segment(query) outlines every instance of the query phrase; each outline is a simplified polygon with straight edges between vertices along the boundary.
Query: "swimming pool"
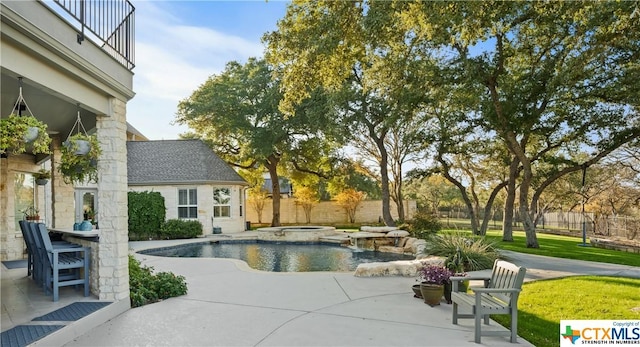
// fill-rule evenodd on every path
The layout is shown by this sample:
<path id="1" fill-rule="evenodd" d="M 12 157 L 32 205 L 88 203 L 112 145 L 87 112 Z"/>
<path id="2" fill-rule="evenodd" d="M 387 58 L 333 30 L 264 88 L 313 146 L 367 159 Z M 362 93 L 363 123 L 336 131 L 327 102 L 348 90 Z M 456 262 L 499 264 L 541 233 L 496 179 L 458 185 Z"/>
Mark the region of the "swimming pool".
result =
<path id="1" fill-rule="evenodd" d="M 277 272 L 347 271 L 354 271 L 360 263 L 383 262 L 398 260 L 414 260 L 414 256 L 401 254 L 361 250 L 355 251 L 349 248 L 324 243 L 271 242 L 258 240 L 249 242 L 243 241 L 226 241 L 204 244 L 202 243 L 141 251 L 140 253 L 158 256 L 171 257 L 195 257 L 226 258 L 239 259 L 247 262 L 250 267 L 259 270 Z"/>

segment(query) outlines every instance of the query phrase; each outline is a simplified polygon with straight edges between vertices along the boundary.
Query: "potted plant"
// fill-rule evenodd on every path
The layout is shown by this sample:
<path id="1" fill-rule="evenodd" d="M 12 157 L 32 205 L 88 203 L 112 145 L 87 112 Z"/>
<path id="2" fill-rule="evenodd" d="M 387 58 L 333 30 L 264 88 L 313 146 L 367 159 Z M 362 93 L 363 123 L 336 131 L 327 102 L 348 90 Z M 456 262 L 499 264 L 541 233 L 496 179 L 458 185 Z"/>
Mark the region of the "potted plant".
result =
<path id="1" fill-rule="evenodd" d="M 445 286 L 445 298 L 447 298 L 447 302 L 451 304 L 451 299 L 452 281 L 457 281 L 458 283 L 457 292 L 466 292 L 468 288 L 469 281 L 461 278 L 467 276 L 462 254 L 460 247 L 457 247 L 455 253 L 451 256 L 447 258 L 446 265 L 448 269 L 452 272 L 452 276 L 451 280 L 447 286 Z"/>
<path id="2" fill-rule="evenodd" d="M 40 218 L 39 214 L 39 210 L 32 206 L 33 207 L 29 207 L 23 211 L 22 211 L 25 216 L 24 218 L 25 220 L 34 221 L 38 221 Z"/>
<path id="3" fill-rule="evenodd" d="M 421 293 L 425 303 L 433 307 L 440 304 L 440 301 L 444 293 L 444 285 L 448 283 L 452 274 L 451 271 L 444 266 L 434 265 L 427 265 L 418 269 L 418 277 L 421 282 L 420 287 Z"/>
<path id="4" fill-rule="evenodd" d="M 47 125 L 32 116 L 20 116 L 16 114 L 12 114 L 5 118 L 0 119 L 0 153 L 5 153 L 9 151 L 14 154 L 20 154 L 26 152 L 28 145 L 32 153 L 50 153 L 49 147 L 51 140 L 46 131 Z"/>
<path id="5" fill-rule="evenodd" d="M 88 181 L 97 182 L 97 161 L 101 152 L 96 135 L 87 135 L 79 133 L 69 137 L 61 149 L 62 155 L 59 170 L 62 175 L 65 182 L 69 184 L 76 183 L 80 183 Z M 76 140 L 87 141 L 89 145 L 88 151 L 85 155 L 78 154 L 81 144 Z"/>
<path id="6" fill-rule="evenodd" d="M 33 176 L 37 185 L 46 185 L 48 181 L 51 177 L 51 175 L 50 171 L 45 169 L 42 169 L 37 172 L 32 174 L 34 175 Z"/>

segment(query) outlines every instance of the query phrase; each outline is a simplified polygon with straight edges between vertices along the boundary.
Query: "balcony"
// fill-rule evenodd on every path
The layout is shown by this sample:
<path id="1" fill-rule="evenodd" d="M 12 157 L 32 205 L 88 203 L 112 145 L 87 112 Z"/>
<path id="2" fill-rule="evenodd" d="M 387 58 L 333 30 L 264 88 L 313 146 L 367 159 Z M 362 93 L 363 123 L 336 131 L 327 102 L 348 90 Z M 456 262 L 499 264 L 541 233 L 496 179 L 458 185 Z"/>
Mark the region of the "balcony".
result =
<path id="1" fill-rule="evenodd" d="M 130 100 L 133 96 L 134 39 L 134 8 L 128 0 L 46 0 L 4 1 L 0 4 L 2 24 L 2 49 L 1 81 L 3 88 L 0 110 L 0 116 L 7 117 L 18 95 L 19 77 L 23 82 L 24 96 L 35 116 L 47 124 L 50 132 L 64 137 L 70 131 L 79 111 L 87 130 L 94 128 L 96 115 L 110 116 L 113 111 L 108 99 Z"/>
<path id="2" fill-rule="evenodd" d="M 87 37 L 100 45 L 104 50 L 121 64 L 131 70 L 135 65 L 135 42 L 134 38 L 135 20 L 135 7 L 127 0 L 104 0 L 98 1 L 76 0 L 55 0 L 51 5 L 50 1 L 49 6 L 55 11 L 64 10 L 61 14 L 64 18 L 69 19 L 71 24 L 78 30 L 77 41 L 80 45 Z"/>

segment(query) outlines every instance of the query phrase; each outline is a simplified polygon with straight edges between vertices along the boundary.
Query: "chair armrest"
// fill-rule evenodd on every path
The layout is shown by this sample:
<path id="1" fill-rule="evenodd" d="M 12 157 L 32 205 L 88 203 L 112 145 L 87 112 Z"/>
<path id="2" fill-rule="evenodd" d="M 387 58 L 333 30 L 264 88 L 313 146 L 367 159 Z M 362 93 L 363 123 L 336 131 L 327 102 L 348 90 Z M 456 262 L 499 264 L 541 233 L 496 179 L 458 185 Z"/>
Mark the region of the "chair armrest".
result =
<path id="1" fill-rule="evenodd" d="M 471 290 L 475 293 L 475 292 L 480 293 L 518 293 L 522 290 L 518 288 L 490 288 L 474 287 L 470 287 Z"/>
<path id="2" fill-rule="evenodd" d="M 449 278 L 452 280 L 476 280 L 483 280 L 487 281 L 491 279 L 491 277 L 489 276 L 475 275 L 471 275 L 469 276 L 453 276 Z"/>
<path id="3" fill-rule="evenodd" d="M 70 247 L 68 248 L 61 248 L 53 249 L 51 253 L 59 253 L 57 254 L 66 253 L 87 252 L 88 252 L 90 248 L 86 247 Z"/>

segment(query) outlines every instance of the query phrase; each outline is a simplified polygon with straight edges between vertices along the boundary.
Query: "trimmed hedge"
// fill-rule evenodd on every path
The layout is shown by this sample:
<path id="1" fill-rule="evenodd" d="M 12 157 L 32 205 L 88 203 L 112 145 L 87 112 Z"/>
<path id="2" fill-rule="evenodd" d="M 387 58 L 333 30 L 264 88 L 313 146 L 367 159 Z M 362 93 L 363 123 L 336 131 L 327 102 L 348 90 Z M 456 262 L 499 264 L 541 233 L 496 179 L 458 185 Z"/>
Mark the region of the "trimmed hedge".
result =
<path id="1" fill-rule="evenodd" d="M 175 239 L 194 238 L 202 235 L 203 225 L 199 221 L 195 220 L 190 220 L 173 219 L 167 220 L 164 224 L 159 236 L 163 239 Z"/>
<path id="2" fill-rule="evenodd" d="M 145 191 L 143 192 L 128 192 L 128 213 L 129 239 L 133 241 L 142 240 L 147 240 L 151 238 L 156 238 L 163 226 L 166 216 L 166 211 L 164 197 L 158 192 L 153 192 Z"/>

